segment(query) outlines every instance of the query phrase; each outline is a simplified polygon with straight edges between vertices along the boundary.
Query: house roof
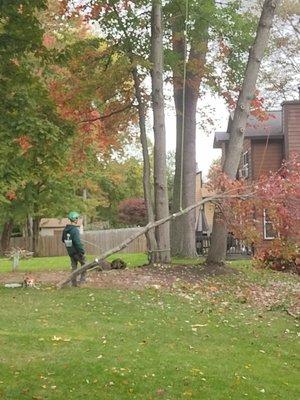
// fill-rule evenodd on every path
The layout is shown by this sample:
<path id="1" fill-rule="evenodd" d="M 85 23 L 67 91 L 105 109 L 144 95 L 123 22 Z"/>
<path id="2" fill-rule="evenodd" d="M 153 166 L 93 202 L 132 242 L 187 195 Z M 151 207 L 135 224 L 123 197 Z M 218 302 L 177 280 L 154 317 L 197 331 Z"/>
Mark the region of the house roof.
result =
<path id="1" fill-rule="evenodd" d="M 262 121 L 258 120 L 255 116 L 249 116 L 247 123 L 245 134 L 245 138 L 263 138 L 267 137 L 276 138 L 283 138 L 282 121 L 282 110 L 271 110 L 266 113 L 268 113 L 269 117 L 266 121 Z M 216 132 L 214 139 L 214 148 L 221 148 L 223 142 L 229 141 L 229 134 L 230 128 L 232 121 L 232 116 L 230 116 L 227 132 Z"/>
<path id="2" fill-rule="evenodd" d="M 64 228 L 67 224 L 71 223 L 70 222 L 68 218 L 60 218 L 62 219 L 56 218 L 42 218 L 40 224 L 40 228 Z M 78 226 L 82 225 L 82 219 L 79 219 L 78 224 Z"/>

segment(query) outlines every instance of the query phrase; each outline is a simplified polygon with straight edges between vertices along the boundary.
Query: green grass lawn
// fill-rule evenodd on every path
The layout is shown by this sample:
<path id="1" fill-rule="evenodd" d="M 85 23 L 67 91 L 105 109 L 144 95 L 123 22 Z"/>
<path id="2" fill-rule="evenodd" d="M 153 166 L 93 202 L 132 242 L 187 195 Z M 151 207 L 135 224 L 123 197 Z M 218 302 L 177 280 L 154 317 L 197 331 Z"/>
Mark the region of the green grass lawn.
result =
<path id="1" fill-rule="evenodd" d="M 182 399 L 207 400 L 274 399 L 299 400 L 299 338 L 296 334 L 300 323 L 279 308 L 269 311 L 241 301 L 236 294 L 239 285 L 248 280 L 250 284 L 280 281 L 284 285 L 298 280 L 293 276 L 269 272 L 253 271 L 247 262 L 234 261 L 230 264 L 243 271 L 241 276 L 208 278 L 205 282 L 204 290 L 180 287 L 171 292 L 149 289 L 142 291 L 128 291 L 80 288 L 70 288 L 58 290 L 50 286 L 44 286 L 39 289 L 14 289 L 0 288 L 0 399 L 11 400 L 82 399 L 121 400 L 134 399 L 149 400 L 153 399 L 178 400 Z M 54 270 L 68 268 L 68 258 L 53 259 Z M 36 270 L 42 268 L 51 269 L 50 259 L 37 259 Z M 136 259 L 128 258 L 133 264 L 141 257 L 137 254 Z M 214 291 L 219 284 L 222 290 Z M 61 268 L 55 268 L 59 262 Z"/>
<path id="2" fill-rule="evenodd" d="M 57 271 L 70 269 L 70 260 L 68 256 L 62 257 L 40 257 L 20 260 L 18 271 L 23 272 L 29 272 L 45 270 L 55 270 Z M 128 268 L 140 266 L 147 263 L 147 253 L 120 253 L 118 254 L 114 254 L 107 259 L 111 261 L 117 258 L 122 258 L 127 264 Z M 11 272 L 12 268 L 12 261 L 4 258 L 0 258 L 0 272 Z M 174 258 L 173 261 L 174 264 L 195 264 L 195 259 L 197 263 L 203 262 L 203 258 L 196 259 Z M 93 260 L 93 256 L 88 255 L 87 258 L 90 262 Z"/>
<path id="3" fill-rule="evenodd" d="M 70 269 L 70 259 L 67 255 L 62 257 L 40 257 L 25 259 L 20 260 L 18 271 L 23 272 L 29 272 L 47 270 L 57 271 Z M 147 258 L 146 254 L 141 253 L 133 254 L 125 254 L 117 254 L 112 256 L 108 258 L 110 261 L 116 258 L 121 258 L 128 263 L 128 267 L 134 267 L 145 264 L 147 262 Z M 12 268 L 12 261 L 7 259 L 1 258 L 0 261 L 0 272 L 11 272 Z M 94 256 L 87 256 L 88 261 L 92 261 Z"/>

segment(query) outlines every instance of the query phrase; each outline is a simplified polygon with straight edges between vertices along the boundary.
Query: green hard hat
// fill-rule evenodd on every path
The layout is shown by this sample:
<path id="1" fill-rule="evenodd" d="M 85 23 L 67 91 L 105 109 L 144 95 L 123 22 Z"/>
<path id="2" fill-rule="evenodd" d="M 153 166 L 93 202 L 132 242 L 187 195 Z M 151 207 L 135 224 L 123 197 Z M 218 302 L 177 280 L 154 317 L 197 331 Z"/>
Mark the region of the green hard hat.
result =
<path id="1" fill-rule="evenodd" d="M 69 220 L 74 222 L 75 221 L 80 217 L 78 216 L 80 216 L 78 212 L 74 211 L 70 211 L 72 212 L 69 212 L 68 216 Z"/>

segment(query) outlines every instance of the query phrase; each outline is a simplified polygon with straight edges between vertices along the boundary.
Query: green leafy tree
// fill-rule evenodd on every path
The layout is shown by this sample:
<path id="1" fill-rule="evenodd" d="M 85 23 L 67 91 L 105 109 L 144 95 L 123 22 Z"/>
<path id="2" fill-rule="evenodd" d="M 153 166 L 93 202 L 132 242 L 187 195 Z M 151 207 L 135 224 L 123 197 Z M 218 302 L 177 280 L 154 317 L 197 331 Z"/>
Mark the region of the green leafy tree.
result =
<path id="1" fill-rule="evenodd" d="M 143 167 L 142 162 L 132 157 L 121 161 L 110 161 L 102 171 L 102 175 L 99 180 L 99 188 L 102 200 L 102 204 L 97 207 L 97 212 L 96 217 L 101 220 L 109 221 L 110 225 L 114 226 L 118 226 L 118 208 L 120 203 L 124 200 L 131 198 L 140 198 L 143 194 Z"/>
<path id="2" fill-rule="evenodd" d="M 9 2 L 3 1 L 1 5 L 0 60 L 0 93 L 2 101 L 0 107 L 0 135 L 2 144 L 0 158 L 0 170 L 1 182 L 0 193 L 2 204 L 1 211 L 4 227 L 1 240 L 3 252 L 9 244 L 9 237 L 14 220 L 24 220 L 30 212 L 36 221 L 40 216 L 39 210 L 41 202 L 39 198 L 39 193 L 47 191 L 45 182 L 53 176 L 54 171 L 63 168 L 62 155 L 66 150 L 67 142 L 73 130 L 57 114 L 53 103 L 49 98 L 48 91 L 39 73 L 39 66 L 43 57 L 45 48 L 41 45 L 43 32 L 37 17 L 38 12 L 45 8 L 45 1 L 24 1 Z"/>
<path id="3" fill-rule="evenodd" d="M 102 201 L 98 183 L 103 174 L 100 173 L 107 160 L 122 147 L 121 143 L 130 141 L 128 126 L 135 117 L 135 109 L 131 107 L 132 99 L 132 86 L 128 78 L 128 68 L 122 54 L 108 53 L 104 42 L 94 38 L 81 19 L 74 15 L 66 18 L 61 4 L 51 0 L 46 8 L 44 2 L 17 2 L 13 6 L 5 8 L 6 18 L 1 21 L 0 52 L 6 56 L 1 59 L 2 84 L 1 88 L 3 101 L 1 105 L 0 130 L 3 145 L 1 152 L 0 172 L 3 179 L 0 194 L 2 201 L 1 213 L 4 227 L 3 248 L 8 246 L 10 233 L 14 222 L 23 223 L 29 216 L 33 223 L 33 246 L 36 254 L 38 250 L 38 240 L 39 222 L 42 217 L 53 216 L 64 216 L 70 208 L 75 208 L 84 213 L 92 214 Z M 88 193 L 84 201 L 82 194 Z M 27 28 L 31 24 L 31 31 Z M 6 51 L 10 45 L 10 52 Z"/>

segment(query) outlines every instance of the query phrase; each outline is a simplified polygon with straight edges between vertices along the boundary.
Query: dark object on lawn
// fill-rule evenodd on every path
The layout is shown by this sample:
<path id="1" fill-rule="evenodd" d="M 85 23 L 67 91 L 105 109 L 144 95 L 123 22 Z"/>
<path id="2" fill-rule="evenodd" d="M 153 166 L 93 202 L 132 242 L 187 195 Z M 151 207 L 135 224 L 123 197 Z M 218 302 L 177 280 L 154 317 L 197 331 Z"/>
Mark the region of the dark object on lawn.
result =
<path id="1" fill-rule="evenodd" d="M 111 264 L 111 269 L 124 269 L 128 266 L 127 265 L 122 259 L 118 258 L 118 259 L 113 260 Z"/>
<path id="2" fill-rule="evenodd" d="M 127 267 L 126 262 L 119 258 L 114 260 L 111 263 L 105 260 L 102 260 L 98 261 L 98 267 L 96 268 L 95 269 L 99 271 L 107 271 L 115 269 L 124 269 Z"/>

